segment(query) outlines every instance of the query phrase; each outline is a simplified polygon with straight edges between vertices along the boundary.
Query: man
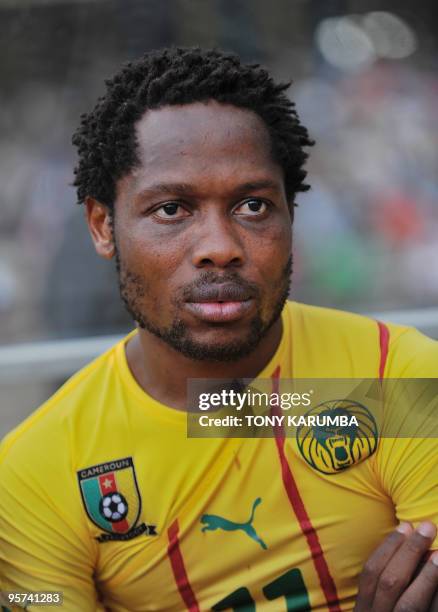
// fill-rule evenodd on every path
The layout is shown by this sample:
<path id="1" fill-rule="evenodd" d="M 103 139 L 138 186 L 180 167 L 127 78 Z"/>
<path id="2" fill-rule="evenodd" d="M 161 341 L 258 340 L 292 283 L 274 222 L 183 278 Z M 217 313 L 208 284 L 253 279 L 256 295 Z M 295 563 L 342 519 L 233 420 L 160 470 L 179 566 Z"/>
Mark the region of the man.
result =
<path id="1" fill-rule="evenodd" d="M 296 193 L 305 190 L 304 149 L 312 143 L 285 93 L 287 85 L 277 85 L 261 67 L 242 65 L 236 56 L 196 49 L 173 49 L 151 53 L 123 68 L 107 85 L 107 91 L 90 115 L 85 115 L 73 141 L 80 153 L 75 179 L 80 202 L 85 202 L 89 227 L 98 255 L 117 261 L 122 299 L 138 326 L 134 332 L 67 382 L 50 400 L 5 439 L 1 452 L 0 540 L 2 589 L 10 591 L 63 591 L 65 610 L 91 611 L 101 605 L 110 610 L 352 610 L 355 604 L 360 570 L 375 548 L 361 580 L 356 610 L 429 609 L 438 583 L 437 555 L 420 567 L 423 554 L 435 545 L 438 515 L 437 456 L 426 442 L 382 440 L 358 461 L 328 472 L 311 466 L 296 444 L 280 431 L 273 439 L 186 438 L 187 379 L 271 378 L 274 391 L 288 378 L 357 378 L 438 377 L 438 345 L 414 330 L 376 322 L 360 316 L 287 302 L 291 265 L 291 231 Z"/>

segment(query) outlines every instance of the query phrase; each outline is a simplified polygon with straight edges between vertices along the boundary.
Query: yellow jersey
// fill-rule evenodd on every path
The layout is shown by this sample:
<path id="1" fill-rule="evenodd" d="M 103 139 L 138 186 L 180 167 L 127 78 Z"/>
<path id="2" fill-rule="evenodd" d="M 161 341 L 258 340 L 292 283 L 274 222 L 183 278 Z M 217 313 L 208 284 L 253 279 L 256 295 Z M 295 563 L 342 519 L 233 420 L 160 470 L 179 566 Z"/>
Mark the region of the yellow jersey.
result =
<path id="1" fill-rule="evenodd" d="M 380 440 L 366 459 L 329 474 L 307 462 L 294 440 L 279 434 L 272 438 L 187 438 L 187 414 L 158 403 L 138 385 L 128 366 L 125 354 L 126 338 L 72 377 L 55 395 L 5 438 L 0 448 L 0 590 L 19 592 L 62 591 L 65 611 L 90 612 L 103 609 L 119 612 L 161 611 L 165 612 L 237 610 L 249 612 L 328 610 L 334 612 L 353 610 L 359 572 L 367 558 L 399 521 L 438 520 L 438 452 L 432 439 Z M 274 389 L 285 378 L 438 378 L 438 343 L 409 328 L 381 323 L 356 314 L 288 302 L 282 312 L 283 333 L 278 349 L 259 377 L 273 380 Z M 39 609 L 30 603 L 27 610 Z"/>

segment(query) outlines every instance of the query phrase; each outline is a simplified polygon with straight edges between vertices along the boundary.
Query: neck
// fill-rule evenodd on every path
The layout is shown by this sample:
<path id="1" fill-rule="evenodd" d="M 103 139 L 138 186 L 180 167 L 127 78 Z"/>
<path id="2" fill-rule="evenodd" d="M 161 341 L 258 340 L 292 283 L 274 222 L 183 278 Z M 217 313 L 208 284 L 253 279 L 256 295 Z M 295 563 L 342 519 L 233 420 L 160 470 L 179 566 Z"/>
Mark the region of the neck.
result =
<path id="1" fill-rule="evenodd" d="M 282 335 L 282 322 L 280 317 L 269 330 L 253 352 L 237 361 L 229 362 L 217 362 L 193 360 L 183 355 L 146 330 L 140 328 L 137 334 L 128 343 L 126 347 L 126 355 L 129 367 L 134 377 L 143 390 L 161 403 L 179 410 L 186 410 L 187 380 L 191 378 L 206 378 L 210 379 L 231 378 L 254 378 L 263 370 L 275 353 L 280 343 Z"/>

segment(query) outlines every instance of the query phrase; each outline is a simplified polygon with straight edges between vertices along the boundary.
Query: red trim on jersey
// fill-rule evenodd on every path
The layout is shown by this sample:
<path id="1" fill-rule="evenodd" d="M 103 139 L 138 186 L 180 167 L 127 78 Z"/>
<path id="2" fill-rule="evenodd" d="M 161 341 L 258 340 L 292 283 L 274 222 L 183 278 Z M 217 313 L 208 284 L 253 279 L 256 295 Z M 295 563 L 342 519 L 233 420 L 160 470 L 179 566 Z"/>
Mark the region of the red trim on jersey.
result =
<path id="1" fill-rule="evenodd" d="M 293 510 L 299 522 L 302 531 L 306 538 L 312 557 L 313 562 L 330 612 L 341 612 L 336 586 L 324 556 L 317 532 L 313 526 L 302 499 L 285 454 L 284 446 L 285 442 L 284 429 L 280 426 L 276 426 L 274 431 L 281 467 L 283 483 Z M 279 386 L 280 366 L 278 366 L 272 375 L 273 393 L 279 393 Z M 274 406 L 272 412 L 278 412 L 278 406 Z"/>
<path id="2" fill-rule="evenodd" d="M 102 495 L 113 493 L 117 493 L 117 485 L 114 472 L 99 476 L 99 484 Z M 129 531 L 129 523 L 125 518 L 124 520 L 112 523 L 111 522 L 112 531 L 120 533 L 125 533 Z"/>
<path id="3" fill-rule="evenodd" d="M 178 519 L 175 520 L 168 529 L 168 538 L 169 542 L 168 547 L 168 553 L 174 576 L 179 592 L 189 612 L 201 612 L 193 590 L 189 581 L 179 543 L 179 528 Z"/>
<path id="4" fill-rule="evenodd" d="M 379 379 L 382 380 L 383 379 L 388 355 L 390 334 L 389 329 L 383 322 L 377 321 L 377 323 L 379 330 L 380 357 L 379 374 Z"/>

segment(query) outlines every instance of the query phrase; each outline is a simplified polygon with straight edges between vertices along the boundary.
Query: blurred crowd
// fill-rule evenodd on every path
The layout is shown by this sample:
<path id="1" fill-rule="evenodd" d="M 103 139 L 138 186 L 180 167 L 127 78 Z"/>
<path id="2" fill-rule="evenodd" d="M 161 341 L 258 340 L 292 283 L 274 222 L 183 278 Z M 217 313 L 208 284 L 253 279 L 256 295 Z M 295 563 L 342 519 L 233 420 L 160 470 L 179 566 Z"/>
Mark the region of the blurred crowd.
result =
<path id="1" fill-rule="evenodd" d="M 308 163 L 312 191 L 300 198 L 295 234 L 296 254 L 295 279 L 299 295 L 306 299 L 364 310 L 433 306 L 438 303 L 438 140 L 437 121 L 438 77 L 400 66 L 375 65 L 361 74 L 338 78 L 329 78 L 323 74 L 298 82 L 293 92 L 302 119 L 310 128 L 316 143 Z"/>

